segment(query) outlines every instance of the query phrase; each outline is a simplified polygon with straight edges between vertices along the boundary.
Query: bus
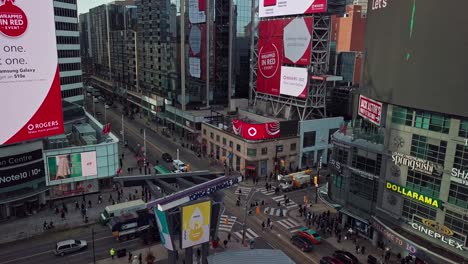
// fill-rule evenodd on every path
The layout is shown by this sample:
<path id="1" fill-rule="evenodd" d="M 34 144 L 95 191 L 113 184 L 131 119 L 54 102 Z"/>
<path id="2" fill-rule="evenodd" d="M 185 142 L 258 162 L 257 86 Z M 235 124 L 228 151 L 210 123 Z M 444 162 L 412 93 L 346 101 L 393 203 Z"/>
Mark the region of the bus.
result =
<path id="1" fill-rule="evenodd" d="M 173 172 L 171 171 L 162 165 L 157 165 L 159 166 L 155 166 L 154 169 L 155 170 L 157 174 L 168 174 Z"/>

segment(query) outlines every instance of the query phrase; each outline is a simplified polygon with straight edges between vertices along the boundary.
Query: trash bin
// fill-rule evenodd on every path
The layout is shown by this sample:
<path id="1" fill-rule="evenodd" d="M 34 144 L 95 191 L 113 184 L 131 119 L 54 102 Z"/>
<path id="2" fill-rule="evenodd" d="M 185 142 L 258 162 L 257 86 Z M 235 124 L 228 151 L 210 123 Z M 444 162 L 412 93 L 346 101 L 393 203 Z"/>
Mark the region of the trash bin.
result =
<path id="1" fill-rule="evenodd" d="M 126 249 L 124 248 L 122 249 L 118 249 L 116 252 L 118 258 L 126 257 L 127 253 L 126 254 Z"/>
<path id="2" fill-rule="evenodd" d="M 377 264 L 378 262 L 377 258 L 373 257 L 375 256 L 369 255 L 368 254 L 367 263 L 370 264 Z"/>

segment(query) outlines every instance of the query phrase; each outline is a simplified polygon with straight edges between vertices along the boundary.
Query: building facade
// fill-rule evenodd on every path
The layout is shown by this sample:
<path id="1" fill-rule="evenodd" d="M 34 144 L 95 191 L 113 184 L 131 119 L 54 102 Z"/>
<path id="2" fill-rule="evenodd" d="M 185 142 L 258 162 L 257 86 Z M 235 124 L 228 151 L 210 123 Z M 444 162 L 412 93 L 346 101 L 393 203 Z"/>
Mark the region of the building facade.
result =
<path id="1" fill-rule="evenodd" d="M 72 103 L 83 104 L 84 97 L 83 94 L 83 88 L 81 62 L 80 51 L 80 35 L 78 26 L 79 24 L 78 20 L 76 0 L 56 0 L 54 4 L 55 21 L 57 41 L 58 57 L 59 64 L 62 99 Z"/>

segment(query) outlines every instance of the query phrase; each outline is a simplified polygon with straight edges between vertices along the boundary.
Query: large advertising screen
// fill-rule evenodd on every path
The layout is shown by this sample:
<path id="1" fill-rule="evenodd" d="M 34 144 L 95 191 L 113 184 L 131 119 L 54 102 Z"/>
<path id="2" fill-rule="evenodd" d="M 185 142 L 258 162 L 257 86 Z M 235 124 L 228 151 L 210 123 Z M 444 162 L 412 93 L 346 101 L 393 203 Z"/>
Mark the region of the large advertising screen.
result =
<path id="1" fill-rule="evenodd" d="M 206 1 L 208 0 L 188 0 L 189 20 L 189 22 L 193 24 L 202 23 L 206 22 L 206 13 L 205 15 L 206 7 Z"/>
<path id="2" fill-rule="evenodd" d="M 169 225 L 168 225 L 166 213 L 164 211 L 160 211 L 157 207 L 154 207 L 154 210 L 157 223 L 161 241 L 162 245 L 167 249 L 173 251 L 174 249 L 173 243 L 170 234 Z"/>
<path id="3" fill-rule="evenodd" d="M 260 21 L 259 26 L 259 35 L 258 48 L 259 52 L 258 59 L 257 88 L 257 92 L 273 95 L 277 96 L 281 94 L 303 98 L 307 97 L 307 91 L 308 75 L 306 66 L 310 65 L 312 30 L 313 18 L 310 17 L 306 18 L 301 17 L 294 19 L 283 19 L 264 21 Z M 304 66 L 304 68 L 288 66 Z"/>
<path id="4" fill-rule="evenodd" d="M 468 69 L 467 51 L 468 29 L 468 17 L 466 13 L 468 6 L 468 1 L 454 1 L 444 2 L 432 0 L 423 1 L 391 0 L 384 1 L 370 1 L 367 15 L 366 44 L 366 51 L 363 80 L 361 90 L 364 95 L 379 101 L 404 106 L 463 116 L 468 116 L 468 110 L 466 106 L 468 75 L 465 70 Z"/>
<path id="5" fill-rule="evenodd" d="M 233 129 L 234 133 L 240 136 L 245 139 L 250 140 L 259 140 L 279 138 L 280 136 L 280 122 L 273 122 L 258 124 L 253 124 L 247 123 L 241 120 L 235 119 L 232 121 Z"/>
<path id="6" fill-rule="evenodd" d="M 259 17 L 270 17 L 291 15 L 300 14 L 325 13 L 327 9 L 327 0 L 265 0 L 259 0 Z"/>
<path id="7" fill-rule="evenodd" d="M 195 204 L 182 207 L 182 235 L 181 240 L 182 248 L 186 248 L 198 245 L 209 241 L 210 233 L 211 207 L 211 201 L 206 201 Z"/>
<path id="8" fill-rule="evenodd" d="M 87 152 L 70 154 L 65 154 L 51 157 L 47 157 L 48 161 L 49 180 L 51 184 L 60 184 L 63 180 L 97 175 L 96 152 L 92 150 L 91 152 Z M 83 179 L 75 179 L 78 181 Z"/>
<path id="9" fill-rule="evenodd" d="M 195 25 L 193 24 L 189 24 L 189 36 L 188 40 L 189 46 L 189 61 L 188 59 L 189 67 L 189 73 L 191 77 L 205 79 L 205 74 L 206 68 L 205 70 L 206 50 L 205 44 L 206 42 L 206 24 L 199 24 Z"/>
<path id="10" fill-rule="evenodd" d="M 64 133 L 61 101 L 60 80 L 59 75 L 56 42 L 53 1 L 14 1 L 8 0 L 0 2 L 0 11 L 0 94 L 0 122 L 3 126 L 0 130 L 0 145 L 24 141 Z"/>

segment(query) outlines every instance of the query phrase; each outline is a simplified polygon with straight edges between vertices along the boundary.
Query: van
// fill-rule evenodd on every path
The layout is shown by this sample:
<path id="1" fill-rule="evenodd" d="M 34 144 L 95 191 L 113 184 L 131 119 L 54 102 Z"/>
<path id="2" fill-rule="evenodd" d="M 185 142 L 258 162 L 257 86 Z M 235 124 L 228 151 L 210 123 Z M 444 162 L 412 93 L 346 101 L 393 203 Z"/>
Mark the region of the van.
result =
<path id="1" fill-rule="evenodd" d="M 86 249 L 87 247 L 87 242 L 84 240 L 64 240 L 66 241 L 61 241 L 57 243 L 55 248 L 54 253 L 57 256 L 65 256 L 63 255 Z"/>
<path id="2" fill-rule="evenodd" d="M 176 171 L 177 170 L 182 171 L 182 172 L 186 172 L 187 169 L 185 164 L 180 160 L 173 160 L 173 165 Z"/>
<path id="3" fill-rule="evenodd" d="M 146 204 L 143 200 L 139 199 L 137 200 L 131 201 L 117 204 L 108 206 L 106 206 L 104 210 L 101 214 L 100 216 L 100 220 L 101 224 L 106 225 L 112 218 L 120 216 L 124 214 L 135 212 L 139 211 L 140 210 L 146 209 Z"/>

